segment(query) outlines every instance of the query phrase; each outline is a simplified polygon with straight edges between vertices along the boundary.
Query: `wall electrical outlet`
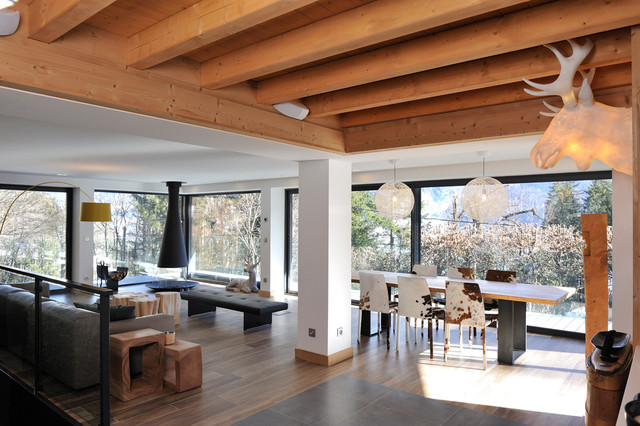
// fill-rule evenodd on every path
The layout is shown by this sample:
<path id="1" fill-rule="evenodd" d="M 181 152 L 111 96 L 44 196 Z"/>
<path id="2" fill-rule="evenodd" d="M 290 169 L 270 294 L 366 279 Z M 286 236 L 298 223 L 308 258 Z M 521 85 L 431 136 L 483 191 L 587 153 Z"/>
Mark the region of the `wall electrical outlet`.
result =
<path id="1" fill-rule="evenodd" d="M 311 337 L 315 338 L 316 336 L 316 330 L 314 328 L 310 328 L 309 327 L 308 332 L 309 337 Z"/>
<path id="2" fill-rule="evenodd" d="M 337 336 L 339 337 L 343 335 L 343 328 L 341 327 L 340 326 L 337 330 Z"/>

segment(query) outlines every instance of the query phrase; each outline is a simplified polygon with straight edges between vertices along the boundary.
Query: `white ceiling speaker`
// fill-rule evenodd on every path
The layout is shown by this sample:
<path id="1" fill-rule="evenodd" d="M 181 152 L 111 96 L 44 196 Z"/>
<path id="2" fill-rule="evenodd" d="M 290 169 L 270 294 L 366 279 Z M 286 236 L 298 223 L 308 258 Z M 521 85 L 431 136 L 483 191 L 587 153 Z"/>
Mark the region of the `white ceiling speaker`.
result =
<path id="1" fill-rule="evenodd" d="M 296 101 L 289 101 L 278 103 L 273 105 L 275 109 L 284 115 L 288 117 L 293 118 L 298 120 L 302 120 L 309 114 L 309 109 L 305 105 L 300 102 Z"/>
<path id="2" fill-rule="evenodd" d="M 19 11 L 8 9 L 0 9 L 0 36 L 7 36 L 12 34 L 16 31 L 19 24 L 20 19 L 20 15 Z"/>

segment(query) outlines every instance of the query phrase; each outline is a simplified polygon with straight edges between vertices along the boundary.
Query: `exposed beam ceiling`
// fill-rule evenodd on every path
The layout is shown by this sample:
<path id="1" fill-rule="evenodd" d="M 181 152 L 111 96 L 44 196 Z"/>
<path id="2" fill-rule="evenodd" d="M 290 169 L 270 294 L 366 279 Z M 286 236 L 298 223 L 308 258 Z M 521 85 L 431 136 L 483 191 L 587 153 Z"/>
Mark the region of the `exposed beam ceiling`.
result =
<path id="1" fill-rule="evenodd" d="M 163 0 L 149 1 L 129 0 L 23 0 L 13 7 L 20 10 L 23 20 L 16 34 L 0 38 L 1 69 L 0 85 L 278 142 L 340 155 L 541 133 L 550 120 L 539 115 L 542 100 L 523 93 L 521 78 L 552 79 L 560 71 L 556 58 L 541 44 L 552 43 L 568 55 L 568 45 L 563 39 L 590 37 L 596 45 L 581 68 L 598 68 L 593 85 L 597 100 L 620 106 L 630 106 L 630 26 L 640 24 L 640 0 L 457 0 L 340 0 Z M 283 101 L 300 101 L 311 110 L 302 122 L 279 114 L 271 105 Z"/>

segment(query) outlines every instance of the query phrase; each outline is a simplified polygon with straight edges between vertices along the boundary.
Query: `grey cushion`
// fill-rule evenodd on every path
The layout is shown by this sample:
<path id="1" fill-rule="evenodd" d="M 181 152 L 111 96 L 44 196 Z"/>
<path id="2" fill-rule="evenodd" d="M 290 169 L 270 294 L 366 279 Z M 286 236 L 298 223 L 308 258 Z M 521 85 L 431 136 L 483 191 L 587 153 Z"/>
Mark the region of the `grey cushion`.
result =
<path id="1" fill-rule="evenodd" d="M 10 285 L 0 285 L 0 345 L 7 347 L 7 301 L 8 295 L 21 291 L 23 291 Z"/>
<path id="2" fill-rule="evenodd" d="M 117 321 L 128 319 L 135 318 L 135 306 L 131 305 L 110 305 L 110 322 Z M 74 302 L 74 306 L 78 308 L 85 309 L 94 312 L 99 313 L 99 304 L 97 303 L 90 304 L 86 303 Z"/>

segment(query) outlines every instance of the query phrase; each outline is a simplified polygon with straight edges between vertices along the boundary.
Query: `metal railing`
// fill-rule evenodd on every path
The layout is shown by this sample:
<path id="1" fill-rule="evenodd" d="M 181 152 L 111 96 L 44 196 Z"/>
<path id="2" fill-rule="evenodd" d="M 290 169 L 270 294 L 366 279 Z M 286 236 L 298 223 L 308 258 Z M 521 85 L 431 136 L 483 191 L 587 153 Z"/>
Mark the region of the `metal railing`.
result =
<path id="1" fill-rule="evenodd" d="M 75 282 L 70 280 L 53 277 L 7 266 L 0 265 L 0 270 L 6 271 L 13 274 L 29 277 L 35 280 L 34 291 L 34 315 L 35 323 L 34 338 L 35 348 L 34 367 L 35 371 L 34 386 L 30 390 L 35 397 L 50 405 L 45 396 L 41 395 L 42 386 L 42 300 L 41 295 L 43 282 L 58 284 L 70 289 L 75 289 L 98 295 L 100 301 L 98 309 L 99 315 L 99 343 L 100 365 L 100 382 L 99 386 L 100 400 L 100 412 L 99 419 L 100 425 L 110 425 L 110 386 L 109 353 L 109 335 L 110 331 L 109 316 L 109 304 L 110 297 L 114 292 L 110 289 L 102 288 Z M 14 379 L 14 375 L 10 374 Z"/>

